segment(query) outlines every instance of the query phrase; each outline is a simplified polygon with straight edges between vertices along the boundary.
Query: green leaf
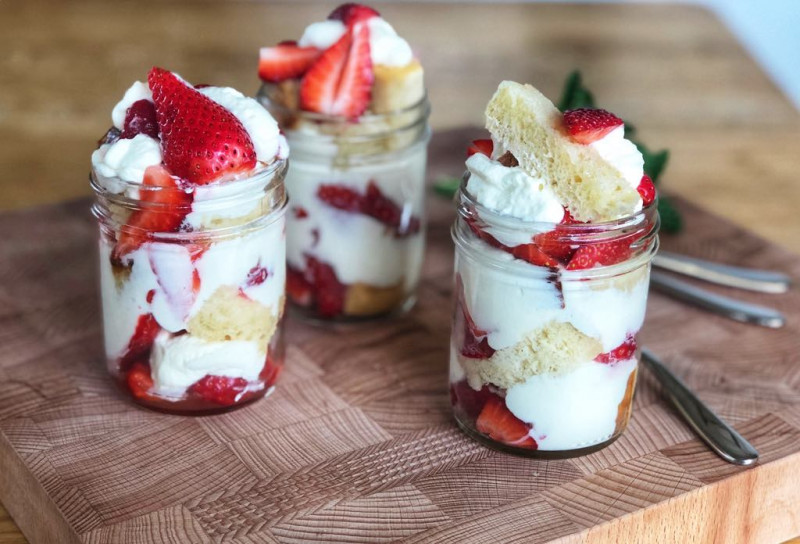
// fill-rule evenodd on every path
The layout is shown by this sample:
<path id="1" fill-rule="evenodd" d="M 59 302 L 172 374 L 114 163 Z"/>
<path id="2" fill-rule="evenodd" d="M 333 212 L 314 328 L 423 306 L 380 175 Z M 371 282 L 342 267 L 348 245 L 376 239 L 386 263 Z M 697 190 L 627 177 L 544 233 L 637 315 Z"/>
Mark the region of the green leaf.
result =
<path id="1" fill-rule="evenodd" d="M 438 179 L 434 184 L 434 190 L 436 194 L 448 198 L 452 198 L 458 190 L 461 182 L 461 178 L 451 177 Z"/>
<path id="2" fill-rule="evenodd" d="M 568 110 L 587 107 L 591 108 L 595 107 L 594 97 L 590 91 L 583 85 L 580 71 L 574 70 L 567 78 L 564 85 L 559 103 L 559 108 L 562 112 Z"/>
<path id="3" fill-rule="evenodd" d="M 683 222 L 682 217 L 678 211 L 667 197 L 659 196 L 658 205 L 658 210 L 661 221 L 660 231 L 670 234 L 674 234 L 680 232 L 683 228 Z"/>
<path id="4" fill-rule="evenodd" d="M 631 140 L 642 154 L 644 161 L 644 171 L 656 184 L 667 163 L 669 158 L 669 151 L 665 149 L 657 152 L 652 152 L 643 144 L 635 140 Z"/>

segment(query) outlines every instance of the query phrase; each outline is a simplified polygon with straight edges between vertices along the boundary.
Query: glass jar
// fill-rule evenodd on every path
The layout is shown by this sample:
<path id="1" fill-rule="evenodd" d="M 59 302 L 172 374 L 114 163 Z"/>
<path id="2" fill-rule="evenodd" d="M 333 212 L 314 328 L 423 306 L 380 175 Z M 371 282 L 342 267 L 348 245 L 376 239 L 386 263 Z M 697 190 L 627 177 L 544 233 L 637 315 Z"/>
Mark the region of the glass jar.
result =
<path id="1" fill-rule="evenodd" d="M 495 448 L 531 457 L 569 457 L 593 452 L 611 443 L 623 432 L 629 420 L 639 357 L 636 339 L 644 320 L 651 260 L 658 247 L 658 216 L 655 202 L 631 216 L 610 222 L 589 224 L 560 224 L 527 222 L 494 213 L 477 202 L 466 190 L 466 176 L 458 193 L 458 216 L 451 232 L 455 243 L 455 302 L 450 352 L 450 392 L 455 418 L 467 435 Z M 583 247 L 581 255 L 603 255 L 600 267 L 566 266 Z M 540 249 L 555 257 L 541 258 Z"/>
<path id="2" fill-rule="evenodd" d="M 160 186 L 149 183 L 132 183 L 91 173 L 91 185 L 97 197 L 92 211 L 99 224 L 99 259 L 105 351 L 110 374 L 137 404 L 172 413 L 213 413 L 233 409 L 271 392 L 284 363 L 283 326 L 285 279 L 285 212 L 287 200 L 283 181 L 287 161 L 279 160 L 242 179 L 199 186 Z"/>
<path id="3" fill-rule="evenodd" d="M 290 301 L 306 316 L 319 319 L 357 320 L 402 312 L 413 306 L 423 258 L 425 231 L 425 173 L 430 130 L 427 123 L 429 108 L 427 98 L 406 109 L 379 115 L 364 115 L 354 120 L 289 109 L 271 99 L 275 90 L 274 85 L 264 85 L 259 93 L 259 100 L 279 122 L 292 150 L 292 162 L 286 180 L 290 201 L 287 223 L 287 290 Z"/>

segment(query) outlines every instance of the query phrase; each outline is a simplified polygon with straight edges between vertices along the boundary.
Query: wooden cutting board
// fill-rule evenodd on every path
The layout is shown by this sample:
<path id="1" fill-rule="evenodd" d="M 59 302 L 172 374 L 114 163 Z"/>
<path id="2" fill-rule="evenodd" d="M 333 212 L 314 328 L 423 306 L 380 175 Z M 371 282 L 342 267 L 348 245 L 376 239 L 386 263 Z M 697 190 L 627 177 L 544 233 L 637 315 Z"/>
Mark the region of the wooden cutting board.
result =
<path id="1" fill-rule="evenodd" d="M 645 542 L 775 542 L 800 534 L 800 294 L 773 296 L 718 290 L 779 308 L 789 316 L 783 330 L 769 330 L 732 322 L 652 294 L 643 338 L 721 415 L 736 426 L 761 452 L 761 464 L 749 470 L 726 464 L 705 448 L 661 398 L 645 372 L 640 380 L 630 427 L 621 439 L 603 451 L 573 460 L 540 461 L 517 458 L 482 447 L 459 432 L 451 418 L 447 390 L 452 254 L 449 227 L 455 217 L 451 202 L 431 196 L 427 259 L 417 307 L 405 318 L 355 326 L 315 327 L 296 321 L 290 322 L 287 366 L 277 390 L 270 398 L 230 414 L 200 418 L 167 416 L 131 405 L 113 386 L 103 364 L 95 255 L 96 228 L 85 200 L 0 215 L 0 477 L 0 498 L 31 543 L 382 542 Z M 667 248 L 724 262 L 779 269 L 800 278 L 800 259 L 686 203 L 680 202 L 688 226 L 682 236 L 662 238 Z M 430 179 L 461 173 L 464 145 L 477 131 L 467 129 L 435 135 L 431 149 Z"/>

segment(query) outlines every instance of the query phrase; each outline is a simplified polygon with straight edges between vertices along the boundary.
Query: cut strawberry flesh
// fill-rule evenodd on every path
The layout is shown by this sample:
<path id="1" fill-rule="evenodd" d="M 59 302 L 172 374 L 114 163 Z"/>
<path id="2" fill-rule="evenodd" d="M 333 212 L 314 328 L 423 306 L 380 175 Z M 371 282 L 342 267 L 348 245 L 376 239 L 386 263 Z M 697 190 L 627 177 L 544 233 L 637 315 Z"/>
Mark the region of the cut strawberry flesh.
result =
<path id="1" fill-rule="evenodd" d="M 313 257 L 306 255 L 306 279 L 312 286 L 317 313 L 322 317 L 330 318 L 340 315 L 343 311 L 346 292 L 346 286 L 339 281 L 333 268 L 328 264 L 322 262 Z"/>
<path id="2" fill-rule="evenodd" d="M 305 279 L 304 274 L 300 271 L 292 267 L 287 265 L 286 276 L 286 290 L 289 297 L 295 304 L 304 307 L 309 307 L 313 302 L 313 285 Z"/>
<path id="3" fill-rule="evenodd" d="M 567 265 L 567 270 L 579 270 L 588 269 L 598 266 L 610 266 L 624 261 L 630 257 L 631 252 L 630 248 L 631 240 L 620 240 L 618 241 L 587 244 L 579 247 Z"/>
<path id="4" fill-rule="evenodd" d="M 128 139 L 140 134 L 144 134 L 157 139 L 159 134 L 159 128 L 156 116 L 156 111 L 153 102 L 143 99 L 135 102 L 128 108 L 124 122 L 123 130 L 120 135 L 120 139 Z"/>
<path id="5" fill-rule="evenodd" d="M 643 201 L 643 205 L 646 206 L 650 205 L 656 198 L 656 189 L 654 184 L 651 178 L 646 174 L 644 174 L 637 189 Z"/>
<path id="6" fill-rule="evenodd" d="M 337 20 L 342 21 L 346 26 L 351 26 L 357 23 L 365 21 L 373 17 L 380 17 L 379 12 L 369 6 L 353 3 L 345 3 L 333 10 L 328 17 L 328 20 Z"/>
<path id="7" fill-rule="evenodd" d="M 152 387 L 154 383 L 152 378 L 149 364 L 141 362 L 136 362 L 128 372 L 126 378 L 126 382 L 129 390 L 134 398 L 139 399 L 143 399 L 149 397 L 149 391 Z"/>
<path id="8" fill-rule="evenodd" d="M 207 375 L 193 384 L 188 390 L 188 394 L 209 402 L 223 406 L 229 406 L 235 404 L 244 392 L 248 384 L 247 380 L 243 378 L 237 378 L 222 376 Z"/>
<path id="9" fill-rule="evenodd" d="M 251 268 L 245 281 L 245 287 L 250 287 L 262 284 L 268 278 L 269 274 L 268 270 L 259 263 L 252 268 Z"/>
<path id="10" fill-rule="evenodd" d="M 462 331 L 463 337 L 461 345 L 460 352 L 464 357 L 476 359 L 487 359 L 493 356 L 495 351 L 488 343 L 487 331 L 478 328 L 471 316 L 465 301 L 465 292 L 462 279 L 460 275 L 456 275 L 456 299 L 455 320 L 454 329 Z"/>
<path id="11" fill-rule="evenodd" d="M 149 359 L 150 354 L 155 337 L 161 330 L 161 328 L 152 314 L 144 314 L 139 316 L 134 333 L 130 339 L 124 354 L 120 359 L 118 365 L 121 371 L 127 370 L 136 362 Z"/>
<path id="12" fill-rule="evenodd" d="M 468 157 L 478 153 L 491 157 L 493 150 L 493 141 L 490 139 L 480 139 L 478 140 L 474 140 L 471 145 L 467 149 L 467 155 Z"/>
<path id="13" fill-rule="evenodd" d="M 564 112 L 563 117 L 564 124 L 568 133 L 575 142 L 586 145 L 590 144 L 602 138 L 616 128 L 624 124 L 620 118 L 605 110 L 600 109 L 581 108 Z"/>
<path id="14" fill-rule="evenodd" d="M 273 47 L 261 48 L 259 58 L 259 76 L 263 81 L 272 82 L 280 82 L 288 79 L 299 78 L 313 65 L 322 52 L 314 47 L 299 47 L 295 42 L 286 42 Z"/>
<path id="15" fill-rule="evenodd" d="M 487 400 L 476 421 L 476 429 L 496 441 L 512 446 L 534 449 L 538 447 L 537 443 L 529 434 L 531 426 L 520 420 L 509 411 L 503 399 L 493 396 Z"/>
<path id="16" fill-rule="evenodd" d="M 304 219 L 308 217 L 308 213 L 306 209 L 302 207 L 298 206 L 296 206 L 292 208 L 292 209 L 295 219 Z"/>
<path id="17" fill-rule="evenodd" d="M 636 341 L 633 335 L 628 335 L 624 343 L 609 352 L 598 355 L 594 360 L 601 363 L 607 364 L 631 359 L 635 354 L 637 347 Z"/>
<path id="18" fill-rule="evenodd" d="M 451 402 L 452 406 L 457 407 L 469 417 L 473 419 L 477 417 L 481 412 L 488 399 L 494 396 L 486 384 L 481 389 L 477 391 L 470 386 L 465 379 L 455 383 L 451 383 L 450 388 Z"/>
<path id="19" fill-rule="evenodd" d="M 334 184 L 320 184 L 317 191 L 317 197 L 326 204 L 339 210 L 366 215 L 392 228 L 396 236 L 401 237 L 415 234 L 420 231 L 421 225 L 419 218 L 404 214 L 402 208 L 383 194 L 379 187 L 373 181 L 369 181 L 366 190 L 363 195 L 358 191 L 346 186 Z"/>

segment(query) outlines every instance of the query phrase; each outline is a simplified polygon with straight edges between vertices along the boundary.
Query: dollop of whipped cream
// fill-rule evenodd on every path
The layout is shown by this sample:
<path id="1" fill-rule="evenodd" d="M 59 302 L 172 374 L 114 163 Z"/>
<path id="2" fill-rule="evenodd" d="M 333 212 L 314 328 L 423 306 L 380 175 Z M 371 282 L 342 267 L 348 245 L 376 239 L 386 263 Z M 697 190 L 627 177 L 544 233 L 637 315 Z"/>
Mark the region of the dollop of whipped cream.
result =
<path id="1" fill-rule="evenodd" d="M 210 86 L 198 89 L 201 93 L 228 110 L 241 122 L 251 139 L 259 161 L 269 164 L 278 155 L 282 147 L 287 147 L 280 141 L 281 137 L 278 123 L 264 107 L 255 100 L 230 87 L 216 87 Z"/>
<path id="2" fill-rule="evenodd" d="M 605 136 L 589 145 L 596 150 L 601 157 L 619 171 L 623 177 L 634 189 L 638 188 L 644 173 L 644 161 L 642 155 L 633 143 L 624 137 L 624 125 L 614 129 Z"/>
<path id="3" fill-rule="evenodd" d="M 153 102 L 152 93 L 146 82 L 136 81 L 131 86 L 125 93 L 123 97 L 114 107 L 111 114 L 112 118 L 113 126 L 123 131 L 126 114 L 131 105 L 140 100 L 144 99 Z"/>
<path id="4" fill-rule="evenodd" d="M 466 189 L 474 198 L 484 206 L 499 214 L 506 215 L 526 221 L 559 223 L 563 219 L 564 209 L 550 185 L 544 180 L 533 178 L 520 167 L 508 167 L 480 153 L 476 153 L 467 159 L 466 166 L 470 173 Z"/>
<path id="5" fill-rule="evenodd" d="M 410 46 L 406 40 L 399 36 L 391 25 L 381 17 L 372 17 L 365 23 L 358 24 L 368 24 L 370 33 L 370 45 L 371 57 L 373 64 L 395 67 L 405 66 L 413 60 L 413 53 Z M 337 42 L 346 31 L 346 26 L 340 20 L 327 20 L 310 24 L 305 30 L 302 36 L 298 41 L 298 45 L 302 47 L 312 46 L 322 50 L 327 49 Z"/>
<path id="6" fill-rule="evenodd" d="M 96 173 L 103 178 L 116 178 L 125 182 L 141 182 L 147 167 L 162 163 L 162 154 L 159 142 L 148 135 L 138 133 L 134 138 L 126 139 L 120 139 L 113 143 L 102 145 L 91 154 L 92 165 Z M 113 192 L 120 192 L 122 188 L 116 188 L 107 186 Z"/>

